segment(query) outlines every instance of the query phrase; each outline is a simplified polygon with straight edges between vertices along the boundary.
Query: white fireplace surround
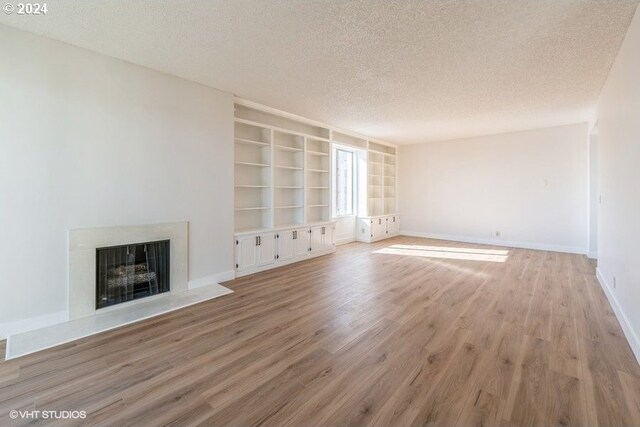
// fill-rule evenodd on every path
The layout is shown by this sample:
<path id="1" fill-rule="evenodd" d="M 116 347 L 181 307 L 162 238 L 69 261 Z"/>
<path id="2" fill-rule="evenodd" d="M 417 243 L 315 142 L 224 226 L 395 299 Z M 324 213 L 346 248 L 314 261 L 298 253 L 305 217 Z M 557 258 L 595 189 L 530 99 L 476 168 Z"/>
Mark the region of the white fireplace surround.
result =
<path id="1" fill-rule="evenodd" d="M 69 319 L 72 320 L 96 314 L 96 249 L 98 248 L 163 240 L 170 240 L 170 293 L 188 290 L 188 222 L 172 222 L 157 224 L 77 229 L 69 231 Z M 98 310 L 102 313 L 117 307 L 134 304 L 149 299 L 145 298 L 139 300 L 131 301 Z"/>
<path id="2" fill-rule="evenodd" d="M 188 222 L 173 222 L 158 224 L 69 230 L 69 320 L 41 328 L 9 335 L 6 348 L 6 360 L 18 357 L 155 316 L 229 294 L 233 291 L 216 283 L 216 281 L 233 279 L 233 274 L 226 273 L 197 280 L 188 285 Z M 142 243 L 159 240 L 170 240 L 170 291 L 164 293 L 119 304 L 96 310 L 95 305 L 96 279 L 96 248 Z"/>

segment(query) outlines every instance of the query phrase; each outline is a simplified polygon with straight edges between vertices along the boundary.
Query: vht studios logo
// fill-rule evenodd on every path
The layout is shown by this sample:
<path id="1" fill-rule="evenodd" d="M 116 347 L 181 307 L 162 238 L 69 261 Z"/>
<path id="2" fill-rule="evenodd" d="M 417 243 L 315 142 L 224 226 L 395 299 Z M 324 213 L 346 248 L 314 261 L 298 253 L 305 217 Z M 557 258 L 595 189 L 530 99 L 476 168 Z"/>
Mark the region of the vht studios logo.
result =
<path id="1" fill-rule="evenodd" d="M 10 419 L 81 419 L 86 419 L 86 411 L 74 411 L 62 410 L 58 411 L 54 410 L 32 410 L 28 411 L 24 410 L 13 410 L 9 412 Z"/>

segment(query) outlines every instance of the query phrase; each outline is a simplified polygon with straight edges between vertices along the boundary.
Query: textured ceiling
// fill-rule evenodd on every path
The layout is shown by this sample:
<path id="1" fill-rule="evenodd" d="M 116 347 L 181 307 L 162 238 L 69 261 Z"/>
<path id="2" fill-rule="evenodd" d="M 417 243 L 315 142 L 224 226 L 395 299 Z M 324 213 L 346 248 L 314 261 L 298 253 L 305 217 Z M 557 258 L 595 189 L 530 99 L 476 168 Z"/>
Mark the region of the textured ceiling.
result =
<path id="1" fill-rule="evenodd" d="M 586 121 L 590 119 L 600 92 L 639 0 L 471 0 L 461 1 L 232 0 L 188 1 L 183 0 L 49 1 L 47 16 L 30 17 L 0 14 L 0 22 L 138 64 L 200 82 L 257 102 L 391 142 L 410 143 L 494 133 Z"/>

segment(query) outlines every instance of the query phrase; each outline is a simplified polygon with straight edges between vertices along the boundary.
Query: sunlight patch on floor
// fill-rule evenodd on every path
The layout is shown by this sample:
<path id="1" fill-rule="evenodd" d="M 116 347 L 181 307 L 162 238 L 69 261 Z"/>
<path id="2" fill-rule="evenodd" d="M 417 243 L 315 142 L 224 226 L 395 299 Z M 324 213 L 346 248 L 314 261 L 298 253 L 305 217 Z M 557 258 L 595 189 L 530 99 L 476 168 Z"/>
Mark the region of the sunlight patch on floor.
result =
<path id="1" fill-rule="evenodd" d="M 455 271 L 458 273 L 485 279 L 490 276 L 476 267 L 470 268 L 464 266 L 444 259 L 438 259 L 432 258 L 428 260 L 431 263 L 437 265 L 446 269 Z"/>
<path id="2" fill-rule="evenodd" d="M 467 248 L 463 247 L 456 247 L 434 246 L 412 245 L 396 244 L 389 247 L 396 249 L 422 250 L 431 251 L 447 252 L 466 253 L 480 254 L 497 255 L 501 255 L 505 256 L 508 255 L 509 250 L 497 249 Z"/>
<path id="3" fill-rule="evenodd" d="M 493 262 L 504 263 L 508 257 L 508 250 L 479 249 L 471 248 L 445 247 L 429 246 L 407 245 L 393 245 L 373 252 L 373 253 L 418 257 L 448 259 Z"/>

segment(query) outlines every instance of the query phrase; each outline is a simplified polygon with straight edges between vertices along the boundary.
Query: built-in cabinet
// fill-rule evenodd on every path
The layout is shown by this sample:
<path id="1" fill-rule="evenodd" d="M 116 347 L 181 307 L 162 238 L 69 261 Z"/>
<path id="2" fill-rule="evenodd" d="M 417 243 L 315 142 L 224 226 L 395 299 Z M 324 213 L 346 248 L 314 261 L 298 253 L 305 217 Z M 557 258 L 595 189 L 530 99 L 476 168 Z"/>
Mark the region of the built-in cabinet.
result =
<path id="1" fill-rule="evenodd" d="M 278 229 L 272 232 L 256 233 L 248 233 L 236 235 L 235 246 L 236 271 L 237 276 L 241 276 L 303 260 L 316 256 L 327 254 L 335 250 L 335 223 L 324 224 L 298 228 Z"/>
<path id="2" fill-rule="evenodd" d="M 359 217 L 357 221 L 357 240 L 368 243 L 384 239 L 398 235 L 400 230 L 400 216 L 395 214 L 393 215 L 388 215 L 365 217 Z"/>
<path id="3" fill-rule="evenodd" d="M 311 238 L 309 250 L 312 254 L 314 253 L 323 252 L 331 250 L 335 247 L 335 223 L 328 225 L 320 225 L 311 227 L 310 234 Z"/>
<path id="4" fill-rule="evenodd" d="M 236 98 L 234 148 L 235 234 L 236 274 L 240 276 L 329 253 L 335 250 L 335 223 L 332 219 L 332 143 L 357 148 L 357 207 L 358 217 L 356 235 L 359 241 L 370 242 L 397 235 L 399 231 L 399 218 L 396 211 L 396 148 L 391 145 L 335 130 L 319 123 Z"/>
<path id="5" fill-rule="evenodd" d="M 367 176 L 368 184 L 367 192 L 368 204 L 368 216 L 391 215 L 396 213 L 396 151 L 395 147 L 385 145 L 370 141 L 368 145 L 368 172 Z"/>
<path id="6" fill-rule="evenodd" d="M 375 142 L 369 141 L 367 148 L 367 184 L 365 188 L 367 196 L 367 215 L 358 217 L 356 235 L 358 241 L 367 242 L 372 242 L 399 235 L 400 226 L 400 218 L 396 210 L 396 151 L 395 147 Z"/>
<path id="7" fill-rule="evenodd" d="M 236 236 L 236 268 L 253 269 L 265 266 L 271 264 L 275 261 L 276 248 L 275 233 L 260 233 L 262 234 Z"/>
<path id="8" fill-rule="evenodd" d="M 236 271 L 239 276 L 335 251 L 334 226 L 331 216 L 331 132 L 328 128 L 252 105 L 246 102 L 238 101 L 235 106 L 235 208 Z"/>

